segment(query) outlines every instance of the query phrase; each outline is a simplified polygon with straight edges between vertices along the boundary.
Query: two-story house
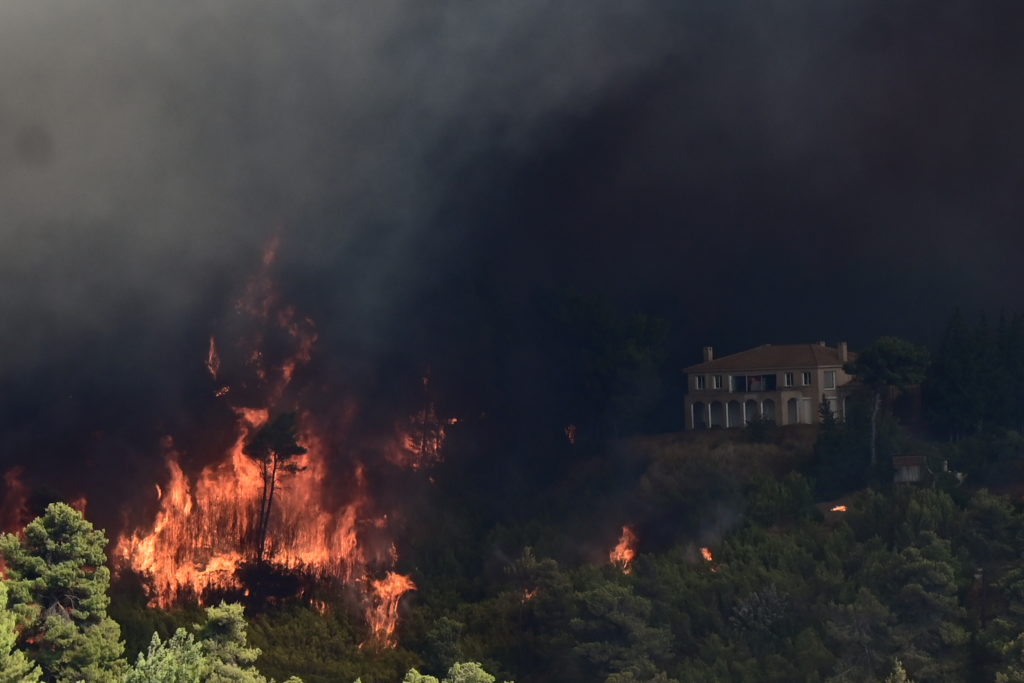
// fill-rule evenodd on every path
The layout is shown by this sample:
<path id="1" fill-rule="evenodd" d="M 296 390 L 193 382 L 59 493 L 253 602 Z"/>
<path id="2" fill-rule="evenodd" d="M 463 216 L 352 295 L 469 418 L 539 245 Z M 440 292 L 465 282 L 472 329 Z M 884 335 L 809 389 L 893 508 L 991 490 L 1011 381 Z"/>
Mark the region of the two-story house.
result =
<path id="1" fill-rule="evenodd" d="M 819 342 L 815 344 L 783 345 L 765 345 L 715 359 L 712 347 L 704 347 L 704 362 L 685 368 L 688 390 L 685 399 L 685 427 L 690 430 L 714 427 L 725 428 L 744 427 L 750 420 L 767 419 L 780 424 L 810 424 L 819 420 L 819 407 L 824 396 L 837 419 L 844 420 L 846 415 L 845 387 L 854 378 L 843 370 L 843 365 L 854 358 L 843 341 L 834 348 Z"/>

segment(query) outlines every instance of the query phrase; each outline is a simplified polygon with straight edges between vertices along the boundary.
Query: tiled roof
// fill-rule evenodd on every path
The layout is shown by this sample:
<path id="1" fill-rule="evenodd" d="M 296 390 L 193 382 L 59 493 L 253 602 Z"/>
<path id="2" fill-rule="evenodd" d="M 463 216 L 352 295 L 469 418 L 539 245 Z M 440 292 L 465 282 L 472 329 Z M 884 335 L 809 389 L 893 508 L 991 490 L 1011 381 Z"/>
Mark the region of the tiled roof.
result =
<path id="1" fill-rule="evenodd" d="M 763 345 L 758 347 L 687 367 L 683 372 L 692 373 L 717 371 L 802 368 L 843 365 L 838 349 L 816 344 L 776 345 Z M 849 352 L 847 360 L 855 360 L 856 354 Z"/>

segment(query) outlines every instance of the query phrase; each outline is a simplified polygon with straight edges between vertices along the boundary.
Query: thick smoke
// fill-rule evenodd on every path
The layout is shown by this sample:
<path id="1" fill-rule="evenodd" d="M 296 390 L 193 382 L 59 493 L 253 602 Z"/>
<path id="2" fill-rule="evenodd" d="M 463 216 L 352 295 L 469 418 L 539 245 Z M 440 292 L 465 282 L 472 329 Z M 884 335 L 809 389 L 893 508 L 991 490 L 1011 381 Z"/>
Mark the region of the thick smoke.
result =
<path id="1" fill-rule="evenodd" d="M 546 393 L 528 383 L 549 369 L 525 347 L 540 335 L 507 317 L 538 287 L 595 289 L 675 319 L 679 367 L 693 361 L 699 347 L 848 338 L 855 346 L 885 332 L 920 336 L 935 329 L 955 302 L 968 307 L 1015 306 L 1022 160 L 1021 12 L 1013 2 L 795 2 L 784 0 L 417 2 L 413 0 L 158 2 L 154 0 L 6 1 L 0 4 L 0 425 L 1 465 L 39 461 L 56 487 L 70 479 L 92 492 L 107 486 L 115 464 L 121 481 L 151 481 L 162 434 L 182 434 L 207 420 L 209 387 L 202 361 L 210 331 L 222 324 L 270 238 L 279 235 L 282 294 L 317 322 L 324 365 L 318 369 L 372 403 L 386 403 L 398 384 L 424 371 L 416 364 L 447 358 L 436 384 L 488 383 L 522 404 Z"/>
<path id="2" fill-rule="evenodd" d="M 590 3 L 585 13 L 549 3 L 298 2 L 143 3 L 103 0 L 80 3 L 42 3 L 15 0 L 0 7 L 0 77 L 6 93 L 0 104 L 0 167 L 5 319 L 24 323 L 3 326 L 4 365 L 50 364 L 82 337 L 106 334 L 127 316 L 146 315 L 158 323 L 204 308 L 214 287 L 233 280 L 254 262 L 269 234 L 280 231 L 291 260 L 317 270 L 326 291 L 336 284 L 331 273 L 354 243 L 370 242 L 356 288 L 347 288 L 343 297 L 375 310 L 409 260 L 409 234 L 429 227 L 439 201 L 458 188 L 451 185 L 462 163 L 482 146 L 523 150 L 549 120 L 586 107 L 660 54 L 666 43 L 655 3 Z"/>
<path id="3" fill-rule="evenodd" d="M 588 3 L 585 12 L 548 2 L 426 3 L 397 0 L 181 3 L 98 0 L 77 4 L 13 0 L 0 6 L 0 217 L 0 349 L 0 373 L 6 379 L 3 458 L 7 465 L 34 457 L 56 465 L 46 475 L 59 490 L 69 478 L 91 493 L 104 485 L 114 498 L 152 477 L 159 434 L 186 430 L 209 408 L 202 361 L 208 331 L 224 318 L 271 236 L 281 236 L 281 274 L 301 313 L 317 315 L 327 343 L 351 353 L 336 365 L 373 365 L 366 350 L 403 344 L 389 337 L 401 327 L 396 304 L 425 272 L 445 267 L 454 232 L 440 229 L 437 213 L 447 197 L 457 194 L 481 151 L 510 158 L 526 155 L 565 118 L 587 110 L 662 56 L 670 43 L 657 3 Z"/>

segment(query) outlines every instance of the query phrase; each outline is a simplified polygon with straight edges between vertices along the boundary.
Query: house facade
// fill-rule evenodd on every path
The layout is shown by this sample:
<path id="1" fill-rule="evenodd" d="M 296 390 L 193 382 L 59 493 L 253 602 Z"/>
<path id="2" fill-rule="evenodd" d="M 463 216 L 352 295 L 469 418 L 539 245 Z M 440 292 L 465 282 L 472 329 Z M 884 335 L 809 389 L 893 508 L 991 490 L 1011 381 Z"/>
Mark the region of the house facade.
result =
<path id="1" fill-rule="evenodd" d="M 711 428 L 736 428 L 745 426 L 750 420 L 767 419 L 781 425 L 814 423 L 819 421 L 819 408 L 824 396 L 837 420 L 845 420 L 847 386 L 853 378 L 843 370 L 843 365 L 854 358 L 843 341 L 833 348 L 820 341 L 814 344 L 782 345 L 765 345 L 716 359 L 712 347 L 705 347 L 702 362 L 684 369 L 688 389 L 685 399 L 685 428 L 689 430 Z"/>

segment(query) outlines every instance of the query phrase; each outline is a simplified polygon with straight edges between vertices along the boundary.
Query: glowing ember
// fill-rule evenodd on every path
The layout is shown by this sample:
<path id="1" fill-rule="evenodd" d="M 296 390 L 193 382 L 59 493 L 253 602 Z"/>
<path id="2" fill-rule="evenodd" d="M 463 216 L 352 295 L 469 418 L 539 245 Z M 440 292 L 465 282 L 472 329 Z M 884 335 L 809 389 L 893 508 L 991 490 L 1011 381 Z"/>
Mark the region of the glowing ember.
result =
<path id="1" fill-rule="evenodd" d="M 848 508 L 844 505 L 838 505 L 831 508 L 829 512 L 846 512 Z"/>
<path id="2" fill-rule="evenodd" d="M 0 494 L 0 531 L 11 532 L 18 532 L 31 520 L 28 503 L 28 489 L 21 478 L 23 471 L 23 467 L 15 467 L 6 471 L 3 476 L 3 488 Z"/>
<path id="3" fill-rule="evenodd" d="M 437 414 L 434 403 L 430 397 L 429 376 L 424 376 L 422 380 L 424 388 L 426 407 L 410 417 L 405 427 L 399 426 L 398 430 L 400 447 L 391 452 L 389 459 L 393 464 L 415 470 L 427 468 L 443 460 L 442 447 L 447 436 L 445 427 L 459 423 L 458 418 L 441 419 Z"/>
<path id="4" fill-rule="evenodd" d="M 75 498 L 67 501 L 68 505 L 80 513 L 83 517 L 86 516 L 86 510 L 88 502 L 85 496 L 79 496 Z"/>
<path id="5" fill-rule="evenodd" d="M 636 535 L 630 526 L 624 524 L 618 543 L 608 556 L 611 563 L 620 567 L 625 574 L 631 573 L 631 566 L 636 554 L 636 548 L 638 540 Z"/>
<path id="6" fill-rule="evenodd" d="M 217 349 L 215 337 L 211 335 L 209 343 L 206 366 L 209 373 L 216 381 L 220 368 L 220 361 L 219 354 Z"/>
<path id="7" fill-rule="evenodd" d="M 709 548 L 705 547 L 701 547 L 700 552 L 703 559 L 707 562 L 713 562 L 714 558 L 712 553 Z"/>
<path id="8" fill-rule="evenodd" d="M 575 445 L 576 441 L 577 428 L 575 424 L 569 424 L 564 428 L 564 432 L 570 444 L 571 445 Z"/>
<path id="9" fill-rule="evenodd" d="M 532 589 L 528 589 L 523 591 L 522 602 L 524 603 L 529 601 L 533 599 L 538 594 L 539 588 L 534 588 Z"/>
<path id="10" fill-rule="evenodd" d="M 371 592 L 372 600 L 371 609 L 368 615 L 368 621 L 375 641 L 382 646 L 391 647 L 395 646 L 394 635 L 397 624 L 399 601 L 406 592 L 417 589 L 415 584 L 409 577 L 392 572 L 388 572 L 385 578 L 371 581 Z"/>

